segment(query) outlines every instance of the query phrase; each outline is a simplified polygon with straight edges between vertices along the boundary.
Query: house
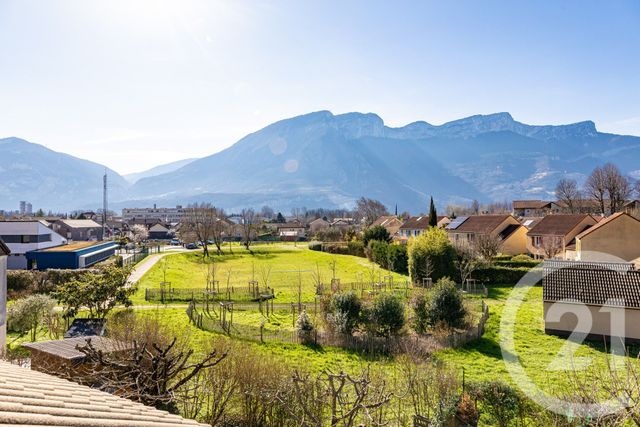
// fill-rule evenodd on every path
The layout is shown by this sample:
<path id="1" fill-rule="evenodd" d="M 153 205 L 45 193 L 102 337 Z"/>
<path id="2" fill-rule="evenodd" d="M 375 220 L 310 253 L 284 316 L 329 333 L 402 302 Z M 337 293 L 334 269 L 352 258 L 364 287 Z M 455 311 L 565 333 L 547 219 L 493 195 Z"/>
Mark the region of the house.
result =
<path id="1" fill-rule="evenodd" d="M 0 237 L 8 247 L 11 253 L 7 260 L 7 268 L 11 270 L 16 269 L 27 269 L 31 268 L 26 255 L 28 252 L 60 246 L 67 243 L 66 239 L 48 227 L 40 221 L 0 221 Z"/>
<path id="2" fill-rule="evenodd" d="M 640 343 L 640 272 L 630 263 L 612 263 L 548 260 L 543 263 L 543 307 L 545 327 L 545 333 L 565 337 L 576 333 L 597 341 L 614 337 L 624 339 L 624 344 Z"/>
<path id="3" fill-rule="evenodd" d="M 10 250 L 0 238 L 0 358 L 3 356 L 6 348 L 6 315 L 7 293 L 7 259 L 10 254 Z"/>
<path id="4" fill-rule="evenodd" d="M 334 228 L 339 230 L 343 233 L 354 226 L 356 222 L 353 218 L 338 218 L 333 220 L 330 224 L 331 228 Z"/>
<path id="5" fill-rule="evenodd" d="M 315 235 L 318 231 L 326 229 L 330 227 L 330 223 L 324 219 L 322 218 L 317 218 L 309 223 L 309 229 L 310 235 Z"/>
<path id="6" fill-rule="evenodd" d="M 590 227 L 598 223 L 597 219 L 588 214 L 555 214 L 548 215 L 543 218 L 527 232 L 527 249 L 530 254 L 537 258 L 550 258 L 558 256 L 564 259 L 575 259 L 575 252 L 576 246 L 575 241 L 575 237 Z"/>
<path id="7" fill-rule="evenodd" d="M 86 386 L 30 369 L 0 361 L 0 400 L 3 406 L 0 412 L 0 424 L 4 425 L 89 426 L 166 427 L 207 426 L 185 418 Z"/>
<path id="8" fill-rule="evenodd" d="M 561 212 L 561 207 L 556 202 L 541 200 L 514 200 L 512 203 L 513 215 L 517 217 L 527 217 L 536 216 L 541 217 L 550 214 L 556 213 L 556 214 Z"/>
<path id="9" fill-rule="evenodd" d="M 410 217 L 399 227 L 398 232 L 399 240 L 405 241 L 412 237 L 418 236 L 425 232 L 429 227 L 429 215 L 422 215 L 424 216 Z M 448 216 L 437 216 L 437 227 L 446 227 L 451 221 Z"/>
<path id="10" fill-rule="evenodd" d="M 59 234 L 67 239 L 75 241 L 80 241 L 103 240 L 103 227 L 92 219 L 62 219 L 52 223 L 52 229 Z"/>
<path id="11" fill-rule="evenodd" d="M 487 215 L 475 215 L 464 217 L 459 217 L 450 222 L 445 228 L 451 241 L 455 244 L 466 244 L 473 245 L 477 240 L 479 236 L 492 236 L 497 237 L 502 241 L 500 252 L 509 255 L 514 255 L 521 254 L 526 252 L 526 237 L 527 229 L 515 218 L 511 215 L 505 214 L 489 214 Z"/>
<path id="12" fill-rule="evenodd" d="M 181 222 L 184 216 L 187 211 L 180 205 L 178 205 L 174 208 L 159 208 L 154 204 L 153 208 L 126 208 L 122 210 L 122 215 L 123 221 L 130 223 L 148 223 L 147 221 L 154 223 L 160 222 L 165 223 L 177 223 Z"/>
<path id="13" fill-rule="evenodd" d="M 27 262 L 30 268 L 37 268 L 38 270 L 55 269 L 71 269 L 86 268 L 105 260 L 114 255 L 119 244 L 111 241 L 105 242 L 77 242 L 70 244 L 38 250 L 30 251 L 26 253 Z"/>
<path id="14" fill-rule="evenodd" d="M 575 239 L 576 249 L 576 255 L 575 259 L 579 261 L 630 262 L 640 257 L 640 246 L 636 243 L 640 242 L 640 221 L 626 212 L 619 212 L 608 217 L 600 221 L 596 224 L 577 235 Z"/>
<path id="15" fill-rule="evenodd" d="M 172 238 L 172 234 L 169 228 L 160 223 L 156 223 L 149 228 L 149 234 L 148 238 L 152 240 L 166 240 Z"/>
<path id="16" fill-rule="evenodd" d="M 632 200 L 630 200 L 624 203 L 623 208 L 624 211 L 628 213 L 632 214 L 640 212 L 640 200 L 636 199 Z"/>
<path id="17" fill-rule="evenodd" d="M 542 218 L 543 217 L 520 217 L 518 218 L 522 225 L 524 226 L 529 230 L 535 226 Z"/>
<path id="18" fill-rule="evenodd" d="M 385 228 L 388 232 L 391 237 L 393 237 L 397 235 L 400 229 L 404 222 L 403 220 L 394 215 L 384 215 L 375 220 L 371 225 L 371 227 L 377 226 L 381 226 Z"/>
<path id="19" fill-rule="evenodd" d="M 306 236 L 306 227 L 299 222 L 293 221 L 295 222 L 283 223 L 277 224 L 277 234 L 281 240 L 286 241 L 298 241 L 304 239 Z"/>

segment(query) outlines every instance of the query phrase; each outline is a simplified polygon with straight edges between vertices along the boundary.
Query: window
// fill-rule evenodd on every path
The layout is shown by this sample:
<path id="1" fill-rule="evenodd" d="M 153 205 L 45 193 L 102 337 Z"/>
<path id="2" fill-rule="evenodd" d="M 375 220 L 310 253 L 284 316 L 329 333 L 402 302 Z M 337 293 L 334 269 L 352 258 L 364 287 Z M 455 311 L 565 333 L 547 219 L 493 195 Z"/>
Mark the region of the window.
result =
<path id="1" fill-rule="evenodd" d="M 533 236 L 532 238 L 532 242 L 534 247 L 539 248 L 542 246 L 542 237 L 540 236 Z"/>

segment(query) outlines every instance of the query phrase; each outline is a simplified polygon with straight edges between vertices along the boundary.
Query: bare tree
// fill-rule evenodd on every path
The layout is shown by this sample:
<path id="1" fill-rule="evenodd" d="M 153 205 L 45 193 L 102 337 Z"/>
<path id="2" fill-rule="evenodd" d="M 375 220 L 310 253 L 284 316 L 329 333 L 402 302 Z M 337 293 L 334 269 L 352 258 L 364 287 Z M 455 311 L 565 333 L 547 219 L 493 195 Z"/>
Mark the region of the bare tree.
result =
<path id="1" fill-rule="evenodd" d="M 461 283 L 464 285 L 474 271 L 478 269 L 482 264 L 474 247 L 466 243 L 459 242 L 454 245 L 456 253 L 456 259 L 454 263 L 460 275 Z"/>
<path id="2" fill-rule="evenodd" d="M 596 167 L 587 179 L 585 183 L 585 194 L 597 201 L 599 207 L 600 213 L 604 215 L 606 213 L 605 206 L 607 195 L 607 179 L 605 171 L 602 167 Z"/>
<path id="3" fill-rule="evenodd" d="M 555 195 L 558 201 L 563 203 L 566 207 L 569 213 L 573 214 L 578 212 L 578 203 L 577 203 L 580 198 L 580 191 L 577 184 L 576 180 L 563 178 L 557 184 L 555 190 Z"/>
<path id="4" fill-rule="evenodd" d="M 559 236 L 542 236 L 542 247 L 544 254 L 545 258 L 553 258 L 562 251 L 563 247 L 562 243 L 563 239 Z"/>
<path id="5" fill-rule="evenodd" d="M 356 202 L 356 210 L 358 217 L 364 220 L 365 226 L 368 226 L 374 222 L 378 218 L 384 215 L 388 215 L 388 211 L 386 207 L 379 201 L 362 197 Z"/>
<path id="6" fill-rule="evenodd" d="M 603 166 L 603 170 L 606 182 L 605 186 L 610 202 L 610 214 L 621 211 L 627 198 L 632 194 L 632 185 L 630 179 L 624 176 L 620 171 L 618 167 L 611 163 L 608 163 Z"/>
<path id="7" fill-rule="evenodd" d="M 474 199 L 472 202 L 471 207 L 473 214 L 478 215 L 480 212 L 480 205 L 478 201 Z"/>
<path id="8" fill-rule="evenodd" d="M 258 218 L 254 210 L 249 208 L 250 209 L 242 209 L 240 214 L 241 218 L 241 225 L 243 241 L 245 246 L 247 250 L 250 250 L 251 241 L 254 236 Z"/>
<path id="9" fill-rule="evenodd" d="M 491 234 L 483 234 L 477 236 L 474 244 L 474 248 L 478 255 L 483 258 L 484 262 L 491 263 L 494 257 L 499 253 L 502 248 L 503 242 L 499 235 Z"/>
<path id="10" fill-rule="evenodd" d="M 209 254 L 207 242 L 215 237 L 215 229 L 218 225 L 219 217 L 218 210 L 209 203 L 202 203 L 190 205 L 185 209 L 181 225 L 180 232 L 182 236 L 195 237 L 203 246 L 203 256 L 208 258 Z M 217 245 L 218 251 L 220 251 L 220 246 Z"/>

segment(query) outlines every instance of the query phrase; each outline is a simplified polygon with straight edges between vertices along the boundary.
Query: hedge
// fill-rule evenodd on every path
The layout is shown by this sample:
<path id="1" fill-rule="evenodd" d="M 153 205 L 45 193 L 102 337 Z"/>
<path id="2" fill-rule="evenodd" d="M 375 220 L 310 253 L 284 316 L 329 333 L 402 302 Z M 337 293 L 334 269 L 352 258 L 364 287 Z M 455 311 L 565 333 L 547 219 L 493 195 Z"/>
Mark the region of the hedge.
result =
<path id="1" fill-rule="evenodd" d="M 34 293 L 50 293 L 59 285 L 72 280 L 92 270 L 90 269 L 79 269 L 75 270 L 59 269 L 50 269 L 45 271 L 31 270 L 13 270 L 7 272 L 7 283 L 8 297 L 12 299 Z"/>
<path id="2" fill-rule="evenodd" d="M 515 267 L 513 268 L 522 267 L 531 268 L 535 267 L 539 265 L 541 261 L 523 261 L 503 260 L 497 260 L 499 261 L 494 261 L 494 264 L 498 266 L 507 267 Z"/>
<path id="3" fill-rule="evenodd" d="M 528 267 L 507 267 L 499 265 L 494 265 L 494 266 L 482 268 L 477 270 L 472 273 L 472 278 L 488 284 L 516 284 L 525 274 L 532 269 Z"/>
<path id="4" fill-rule="evenodd" d="M 346 243 L 346 246 L 343 242 L 333 243 L 325 243 L 313 242 L 309 244 L 309 249 L 319 251 L 323 251 L 328 253 L 346 255 L 350 255 L 362 257 L 365 257 L 364 244 L 360 241 L 350 241 Z"/>

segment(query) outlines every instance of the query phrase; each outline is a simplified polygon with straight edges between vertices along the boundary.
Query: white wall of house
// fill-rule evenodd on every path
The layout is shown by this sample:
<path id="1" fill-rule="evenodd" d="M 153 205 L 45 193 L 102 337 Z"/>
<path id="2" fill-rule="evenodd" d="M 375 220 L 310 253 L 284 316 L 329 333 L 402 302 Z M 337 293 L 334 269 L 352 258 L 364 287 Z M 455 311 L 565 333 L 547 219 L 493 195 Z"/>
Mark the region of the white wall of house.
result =
<path id="1" fill-rule="evenodd" d="M 65 244 L 67 240 L 43 224 L 37 221 L 6 221 L 0 223 L 0 237 L 11 251 L 7 261 L 7 269 L 27 269 L 27 260 L 25 254 L 30 251 L 58 246 Z"/>

